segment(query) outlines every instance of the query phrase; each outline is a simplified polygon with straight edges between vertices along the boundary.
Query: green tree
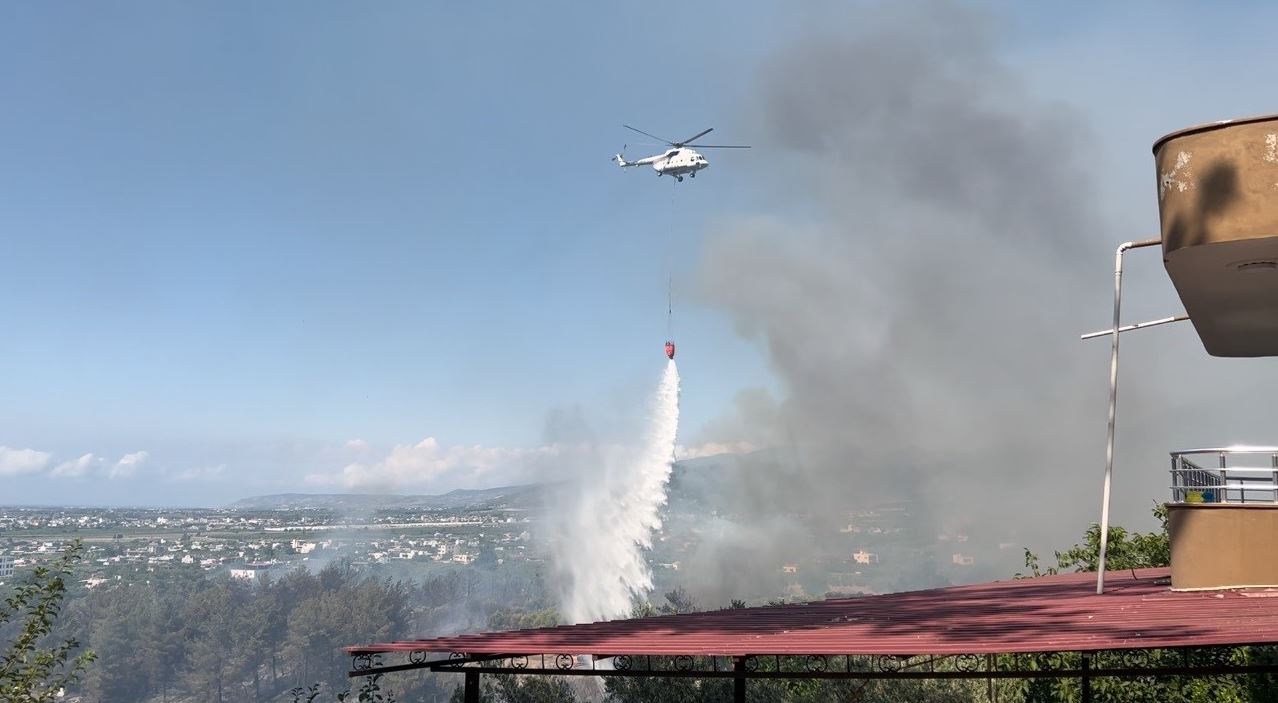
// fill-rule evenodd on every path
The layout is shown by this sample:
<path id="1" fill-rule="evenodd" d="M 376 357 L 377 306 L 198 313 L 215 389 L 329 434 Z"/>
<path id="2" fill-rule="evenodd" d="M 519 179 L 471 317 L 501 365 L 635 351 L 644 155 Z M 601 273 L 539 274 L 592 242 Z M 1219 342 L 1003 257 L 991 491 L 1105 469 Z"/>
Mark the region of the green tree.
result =
<path id="1" fill-rule="evenodd" d="M 93 651 L 102 653 L 84 677 L 85 691 L 90 700 L 104 702 L 140 699 L 147 695 L 148 677 L 136 675 L 144 664 L 137 645 L 140 639 L 140 629 L 146 623 L 145 596 L 142 584 L 125 584 L 119 587 L 98 587 L 90 598 L 95 614 L 88 640 Z"/>
<path id="2" fill-rule="evenodd" d="M 682 586 L 680 586 L 664 595 L 666 602 L 659 607 L 659 611 L 663 614 L 676 614 L 696 612 L 698 609 L 694 599 L 687 592 Z"/>
<path id="3" fill-rule="evenodd" d="M 73 565 L 81 559 L 83 544 L 77 539 L 51 565 L 35 567 L 29 579 L 15 587 L 0 607 L 0 628 L 14 623 L 17 627 L 16 636 L 4 643 L 0 661 L 0 700 L 39 703 L 56 700 L 60 691 L 76 682 L 88 664 L 95 659 L 92 651 L 73 656 L 80 645 L 74 637 L 49 643 L 67 592 L 66 580 L 72 572 Z"/>
<path id="4" fill-rule="evenodd" d="M 732 682 L 720 679 L 665 678 L 645 677 L 608 677 L 604 683 L 607 700 L 619 703 L 729 703 L 732 699 Z M 783 697 L 769 700 L 784 701 Z"/>
<path id="5" fill-rule="evenodd" d="M 184 612 L 188 642 L 187 654 L 190 665 L 187 675 L 187 687 L 200 700 L 223 703 L 228 695 L 227 689 L 238 678 L 234 676 L 241 656 L 233 627 L 235 607 L 231 584 L 227 578 L 223 578 L 192 596 Z"/>
<path id="6" fill-rule="evenodd" d="M 1165 506 L 1157 505 L 1152 512 L 1160 520 L 1161 530 L 1145 533 L 1130 531 L 1120 526 L 1110 526 L 1106 554 L 1107 571 L 1166 566 L 1170 565 L 1170 539 L 1168 531 L 1168 514 Z M 1079 572 L 1095 572 L 1099 567 L 1100 528 L 1098 524 L 1092 524 L 1085 533 L 1083 542 L 1063 551 L 1054 552 L 1057 564 L 1052 567 L 1043 568 L 1037 554 L 1026 548 L 1024 562 L 1028 573 L 1017 573 L 1016 577 L 1051 575 L 1068 570 Z"/>
<path id="7" fill-rule="evenodd" d="M 520 678 L 515 676 L 504 676 L 497 678 L 496 687 L 503 703 L 572 703 L 576 698 L 567 682 L 562 679 L 539 677 Z"/>
<path id="8" fill-rule="evenodd" d="M 577 699 L 570 685 L 561 678 L 536 676 L 498 675 L 483 676 L 480 694 L 480 703 L 575 703 Z M 462 703 L 464 699 L 464 687 L 458 686 L 454 690 L 449 700 L 453 703 Z"/>
<path id="9" fill-rule="evenodd" d="M 1164 566 L 1170 565 L 1170 541 L 1167 524 L 1168 514 L 1165 506 L 1157 505 L 1152 512 L 1161 522 L 1161 530 L 1145 533 L 1129 531 L 1119 526 L 1110 526 L 1106 555 L 1107 570 L 1120 570 Z M 1095 572 L 1099 565 L 1100 527 L 1094 523 L 1086 532 L 1083 545 L 1076 544 L 1071 548 L 1055 554 L 1059 569 L 1072 569 L 1079 572 Z"/>
<path id="10" fill-rule="evenodd" d="M 559 615 L 557 610 L 553 608 L 548 608 L 532 611 L 527 611 L 520 609 L 501 608 L 490 615 L 487 624 L 487 630 L 492 631 L 502 631 L 550 627 L 559 624 Z"/>
<path id="11" fill-rule="evenodd" d="M 146 620 L 140 630 L 138 646 L 139 656 L 153 693 L 158 691 L 161 703 L 168 703 L 171 689 L 178 680 L 186 661 L 186 645 L 183 619 L 181 610 L 186 591 L 175 585 L 165 590 L 156 589 L 153 593 Z"/>
<path id="12" fill-rule="evenodd" d="M 409 615 L 408 588 L 401 583 L 372 579 L 356 580 L 352 571 L 341 574 L 327 570 L 320 575 L 321 591 L 293 609 L 288 618 L 288 633 L 285 648 L 286 656 L 293 660 L 300 684 L 319 680 L 335 688 L 343 684 L 346 658 L 339 650 L 342 646 L 361 641 L 386 641 L 396 639 L 403 634 Z"/>
<path id="13" fill-rule="evenodd" d="M 274 668 L 271 664 L 271 653 L 277 648 L 275 638 L 279 632 L 278 604 L 269 580 L 264 580 L 251 594 L 251 599 L 239 612 L 234 624 L 240 646 L 244 652 L 252 681 L 253 701 L 263 701 L 262 678 L 263 673 L 271 674 L 268 684 L 273 687 L 275 683 Z"/>

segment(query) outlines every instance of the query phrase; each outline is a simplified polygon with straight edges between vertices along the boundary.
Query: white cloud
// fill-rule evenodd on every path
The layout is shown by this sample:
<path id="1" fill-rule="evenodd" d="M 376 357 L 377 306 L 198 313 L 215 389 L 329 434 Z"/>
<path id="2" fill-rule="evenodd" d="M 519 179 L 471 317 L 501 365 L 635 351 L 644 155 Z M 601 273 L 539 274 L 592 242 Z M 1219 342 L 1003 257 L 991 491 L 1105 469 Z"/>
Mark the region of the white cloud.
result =
<path id="1" fill-rule="evenodd" d="M 29 449 L 15 449 L 0 445 L 0 476 L 10 476 L 41 471 L 45 469 L 49 462 L 51 457 L 50 453 Z"/>
<path id="2" fill-rule="evenodd" d="M 16 449 L 0 446 L 0 476 L 11 476 L 43 473 L 50 477 L 65 478 L 78 478 L 97 476 L 109 479 L 123 479 L 133 477 L 141 466 L 147 462 L 150 454 L 146 451 L 137 451 L 123 455 L 118 461 L 111 462 L 90 452 L 82 454 L 78 458 L 66 460 L 51 466 L 53 454 L 31 449 Z"/>
<path id="3" fill-rule="evenodd" d="M 384 458 L 371 462 L 353 461 L 337 472 L 309 474 L 305 480 L 310 484 L 365 490 L 387 490 L 443 484 L 453 484 L 461 486 L 491 485 L 518 480 L 531 464 L 559 453 L 559 446 L 549 446 L 534 448 L 497 448 L 478 445 L 442 447 L 435 438 L 429 437 L 414 445 L 397 445 Z"/>
<path id="4" fill-rule="evenodd" d="M 62 477 L 82 477 L 88 474 L 95 466 L 100 464 L 101 460 L 97 458 L 91 453 L 86 453 L 77 459 L 60 463 L 51 472 L 51 476 Z"/>
<path id="5" fill-rule="evenodd" d="M 344 443 L 344 448 L 351 451 L 360 452 L 364 452 L 371 449 L 371 445 L 365 440 L 356 438 L 348 440 Z"/>
<path id="6" fill-rule="evenodd" d="M 128 478 L 133 476 L 139 467 L 147 461 L 149 453 L 145 451 L 138 451 L 125 455 L 117 462 L 107 470 L 107 474 L 108 478 Z"/>

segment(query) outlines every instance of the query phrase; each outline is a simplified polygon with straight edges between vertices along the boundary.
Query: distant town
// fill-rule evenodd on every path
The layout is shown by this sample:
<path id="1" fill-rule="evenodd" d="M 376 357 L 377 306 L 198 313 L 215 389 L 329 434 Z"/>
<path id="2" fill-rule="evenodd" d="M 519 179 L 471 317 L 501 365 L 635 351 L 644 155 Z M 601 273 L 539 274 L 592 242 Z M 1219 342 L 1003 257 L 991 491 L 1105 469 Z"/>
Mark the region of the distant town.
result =
<path id="1" fill-rule="evenodd" d="M 344 558 L 356 566 L 406 560 L 469 565 L 485 553 L 492 554 L 496 564 L 528 558 L 528 517 L 507 515 L 391 512 L 362 519 L 342 519 L 322 509 L 290 509 L 274 511 L 64 508 L 0 508 L 1 578 L 60 553 L 70 541 L 79 538 L 85 543 L 85 562 L 96 571 L 84 581 L 90 587 L 121 575 L 178 566 L 225 572 L 233 578 L 255 578 L 274 570 Z"/>
<path id="2" fill-rule="evenodd" d="M 84 561 L 76 576 L 88 590 L 110 581 L 134 581 L 180 569 L 249 580 L 279 577 L 300 566 L 315 572 L 333 562 L 411 581 L 479 565 L 488 569 L 542 568 L 546 561 L 546 541 L 538 538 L 538 521 L 527 492 L 458 501 L 446 508 L 378 507 L 355 496 L 283 496 L 248 499 L 225 509 L 0 507 L 0 583 L 54 557 L 76 538 L 85 543 Z M 912 532 L 907 507 L 888 506 L 849 512 L 842 524 L 815 541 L 778 555 L 769 570 L 776 576 L 752 597 L 813 598 L 821 595 L 888 592 L 906 585 L 923 586 L 1009 576 L 1019 559 L 1019 545 L 1012 542 L 974 541 L 964 533 L 921 535 Z M 675 499 L 647 557 L 659 588 L 682 586 L 681 577 L 708 539 L 700 525 L 704 515 Z"/>

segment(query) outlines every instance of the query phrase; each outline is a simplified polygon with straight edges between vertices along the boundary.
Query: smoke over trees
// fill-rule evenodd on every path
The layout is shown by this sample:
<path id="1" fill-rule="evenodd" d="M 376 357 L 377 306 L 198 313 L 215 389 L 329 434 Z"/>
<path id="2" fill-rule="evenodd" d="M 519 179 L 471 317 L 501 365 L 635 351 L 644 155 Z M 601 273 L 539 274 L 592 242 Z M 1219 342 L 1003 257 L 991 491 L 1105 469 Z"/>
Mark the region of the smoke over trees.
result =
<path id="1" fill-rule="evenodd" d="M 1026 537 L 1060 536 L 1093 508 L 1092 483 L 1078 480 L 1078 472 L 1095 454 L 1077 440 L 1094 427 L 1089 385 L 1101 383 L 1097 369 L 1085 365 L 1076 336 L 1104 306 L 1103 297 L 1078 300 L 1086 271 L 1103 270 L 1108 244 L 1090 207 L 1087 131 L 1067 108 L 1040 100 L 998 56 L 990 19 L 949 3 L 929 3 L 908 8 L 885 4 L 863 8 L 781 47 L 761 66 L 754 86 L 758 144 L 768 156 L 758 179 L 785 195 L 784 215 L 731 216 L 712 226 L 700 273 L 703 300 L 729 314 L 741 334 L 762 344 L 782 390 L 779 399 L 758 391 L 744 394 L 736 411 L 706 430 L 709 441 L 746 441 L 781 448 L 744 483 L 724 487 L 724 503 L 752 516 L 753 525 L 801 513 L 836 525 L 850 507 L 874 501 L 910 501 L 924 526 L 975 530 L 1017 523 Z M 687 566 L 712 583 L 716 572 L 746 563 L 735 549 L 719 555 L 712 541 Z M 1042 520 L 1041 499 L 1053 495 L 1053 520 Z M 786 540 L 789 550 L 817 538 Z"/>

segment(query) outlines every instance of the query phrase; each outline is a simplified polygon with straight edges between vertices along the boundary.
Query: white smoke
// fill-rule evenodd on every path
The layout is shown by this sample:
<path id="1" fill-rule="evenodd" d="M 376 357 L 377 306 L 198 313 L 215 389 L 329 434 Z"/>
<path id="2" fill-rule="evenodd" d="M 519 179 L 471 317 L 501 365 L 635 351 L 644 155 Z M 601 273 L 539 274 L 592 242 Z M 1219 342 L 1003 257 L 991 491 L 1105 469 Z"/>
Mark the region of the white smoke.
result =
<path id="1" fill-rule="evenodd" d="M 672 467 L 678 426 L 680 381 L 676 363 L 669 361 L 649 409 L 644 440 L 636 447 L 601 449 L 555 499 L 548 516 L 554 564 L 561 581 L 561 612 L 570 623 L 599 621 L 629 615 L 635 598 L 653 590 L 652 574 L 644 555 L 651 548 L 653 535 L 662 525 L 660 509 L 666 502 L 666 488 Z"/>

